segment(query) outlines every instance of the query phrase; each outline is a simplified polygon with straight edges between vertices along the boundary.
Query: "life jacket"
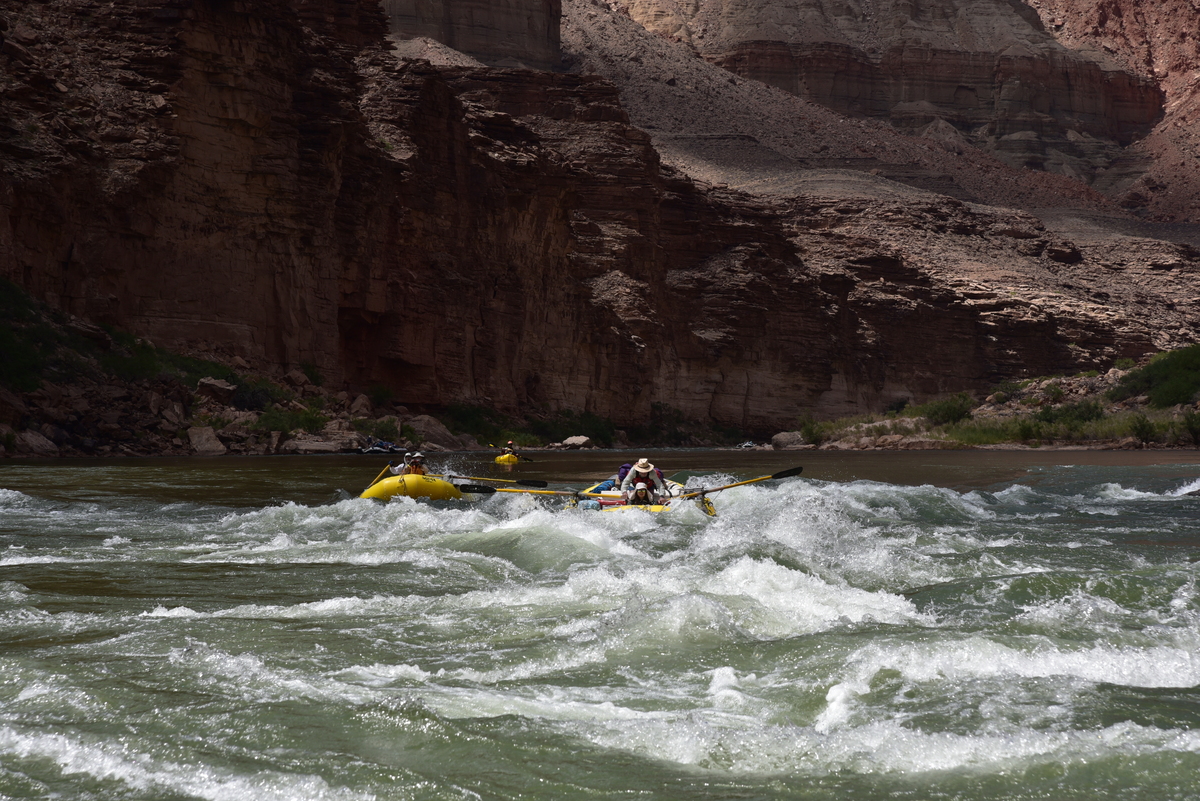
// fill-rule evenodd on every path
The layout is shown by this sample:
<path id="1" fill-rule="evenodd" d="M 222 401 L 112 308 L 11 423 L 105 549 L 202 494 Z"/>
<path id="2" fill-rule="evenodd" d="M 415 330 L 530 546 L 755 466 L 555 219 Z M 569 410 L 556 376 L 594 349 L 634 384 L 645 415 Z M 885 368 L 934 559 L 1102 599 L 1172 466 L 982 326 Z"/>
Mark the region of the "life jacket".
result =
<path id="1" fill-rule="evenodd" d="M 402 475 L 424 475 L 427 473 L 427 469 L 421 465 L 408 464 L 402 471 Z"/>
<path id="2" fill-rule="evenodd" d="M 655 467 L 653 471 L 657 478 L 657 484 L 659 488 L 665 488 L 666 486 L 664 477 L 662 471 Z M 630 470 L 627 470 L 620 474 L 620 480 L 623 481 L 626 475 L 634 468 L 630 465 Z M 649 479 L 649 473 L 644 474 L 638 473 L 638 475 L 645 475 Z"/>

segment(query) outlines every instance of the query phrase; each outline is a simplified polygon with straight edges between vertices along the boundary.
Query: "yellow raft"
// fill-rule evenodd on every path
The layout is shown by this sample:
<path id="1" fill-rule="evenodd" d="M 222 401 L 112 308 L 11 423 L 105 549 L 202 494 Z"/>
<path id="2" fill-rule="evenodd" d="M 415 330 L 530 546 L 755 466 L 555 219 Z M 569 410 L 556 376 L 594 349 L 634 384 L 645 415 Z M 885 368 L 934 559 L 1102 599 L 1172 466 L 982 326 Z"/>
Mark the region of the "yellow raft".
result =
<path id="1" fill-rule="evenodd" d="M 498 456 L 494 460 L 496 464 L 515 464 L 519 462 L 519 456 L 514 454 L 503 454 Z"/>
<path id="2" fill-rule="evenodd" d="M 360 497 L 385 501 L 396 496 L 403 496 L 436 500 L 462 499 L 464 495 L 456 485 L 442 479 L 421 475 L 399 475 L 382 479 L 363 491 Z"/>

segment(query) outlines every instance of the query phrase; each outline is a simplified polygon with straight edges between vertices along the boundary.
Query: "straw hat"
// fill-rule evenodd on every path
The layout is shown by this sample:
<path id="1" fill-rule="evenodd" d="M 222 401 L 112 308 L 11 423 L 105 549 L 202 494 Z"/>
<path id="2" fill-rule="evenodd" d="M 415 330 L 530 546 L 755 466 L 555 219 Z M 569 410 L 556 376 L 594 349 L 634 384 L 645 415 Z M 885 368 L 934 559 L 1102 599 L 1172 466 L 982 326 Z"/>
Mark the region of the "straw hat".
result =
<path id="1" fill-rule="evenodd" d="M 643 472 L 654 469 L 654 465 L 649 462 L 647 458 L 644 457 L 639 459 L 635 466 L 640 472 Z"/>

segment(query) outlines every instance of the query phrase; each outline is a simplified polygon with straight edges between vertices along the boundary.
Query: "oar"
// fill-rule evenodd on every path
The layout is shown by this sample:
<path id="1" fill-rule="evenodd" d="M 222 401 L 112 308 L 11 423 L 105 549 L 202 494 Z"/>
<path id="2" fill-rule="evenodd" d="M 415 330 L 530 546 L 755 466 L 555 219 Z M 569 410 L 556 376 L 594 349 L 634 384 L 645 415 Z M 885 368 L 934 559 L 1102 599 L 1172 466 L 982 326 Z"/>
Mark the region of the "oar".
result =
<path id="1" fill-rule="evenodd" d="M 767 480 L 780 479 L 797 475 L 802 472 L 804 467 L 800 466 L 781 471 L 775 474 L 760 477 L 716 487 L 703 489 L 698 491 L 684 493 L 677 497 L 687 499 L 735 487 Z"/>
<path id="2" fill-rule="evenodd" d="M 368 486 L 368 489 L 380 480 L 383 476 L 386 471 L 391 467 L 391 463 L 390 463 L 384 467 L 384 468 L 375 478 Z"/>
<path id="3" fill-rule="evenodd" d="M 548 486 L 547 481 L 535 480 L 510 480 L 487 477 L 481 477 L 461 476 L 450 474 L 429 474 L 431 477 L 444 478 L 451 480 L 460 479 L 464 480 L 509 483 L 539 488 L 544 488 Z"/>
<path id="4" fill-rule="evenodd" d="M 496 488 L 484 485 L 465 484 L 456 486 L 460 492 L 472 494 L 491 494 L 497 492 Z"/>
<path id="5" fill-rule="evenodd" d="M 496 488 L 496 492 L 505 492 L 549 495 L 559 495 L 575 497 L 585 496 L 588 494 L 574 491 L 561 491 L 544 489 L 540 490 L 537 489 L 531 490 L 512 488 Z"/>

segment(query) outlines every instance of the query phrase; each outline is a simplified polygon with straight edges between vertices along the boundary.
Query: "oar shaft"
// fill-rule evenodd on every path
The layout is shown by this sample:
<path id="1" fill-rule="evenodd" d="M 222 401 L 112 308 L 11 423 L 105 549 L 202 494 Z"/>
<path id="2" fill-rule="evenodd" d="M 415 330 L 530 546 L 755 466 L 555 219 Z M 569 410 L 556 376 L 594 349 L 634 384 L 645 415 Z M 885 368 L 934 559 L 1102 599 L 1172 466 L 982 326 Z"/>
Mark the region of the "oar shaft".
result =
<path id="1" fill-rule="evenodd" d="M 368 489 L 380 480 L 390 467 L 390 463 L 383 468 L 383 469 L 368 486 Z"/>
<path id="2" fill-rule="evenodd" d="M 802 467 L 795 467 L 771 475 L 763 476 L 743 481 L 683 494 L 678 497 L 685 498 L 691 498 L 735 487 L 768 480 L 790 477 L 800 474 Z"/>
<path id="3" fill-rule="evenodd" d="M 547 486 L 547 482 L 538 480 L 527 479 L 517 480 L 510 480 L 487 477 L 482 477 L 462 476 L 451 474 L 428 474 L 433 477 L 444 478 L 451 480 L 458 479 L 462 480 L 488 482 L 508 483 L 542 488 Z"/>
<path id="4" fill-rule="evenodd" d="M 584 493 L 578 493 L 571 491 L 562 491 L 534 489 L 506 488 L 496 488 L 497 492 L 523 493 L 530 494 L 555 495 L 576 496 L 586 494 Z"/>

